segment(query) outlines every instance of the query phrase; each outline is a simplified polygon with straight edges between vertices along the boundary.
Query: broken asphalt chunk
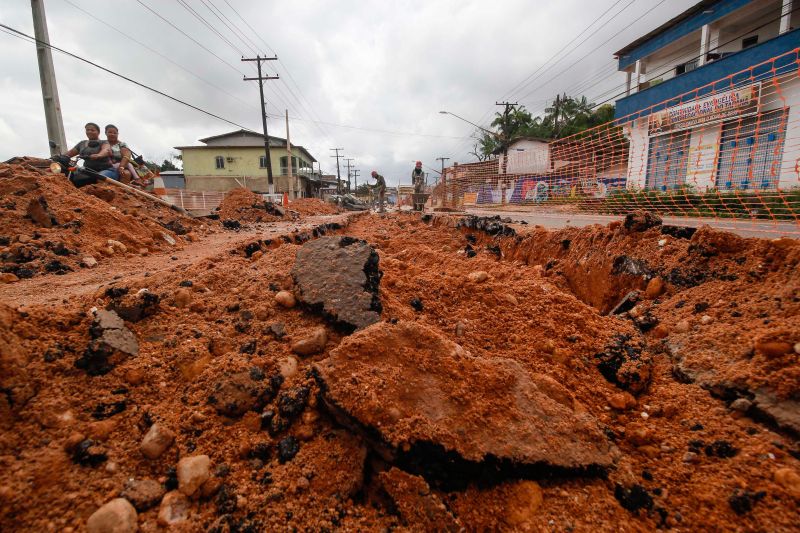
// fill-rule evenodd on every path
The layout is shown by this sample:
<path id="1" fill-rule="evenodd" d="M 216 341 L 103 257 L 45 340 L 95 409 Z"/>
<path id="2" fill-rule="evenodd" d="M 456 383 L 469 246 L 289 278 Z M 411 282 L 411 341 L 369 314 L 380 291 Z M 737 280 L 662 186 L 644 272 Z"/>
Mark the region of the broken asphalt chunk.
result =
<path id="1" fill-rule="evenodd" d="M 379 258 L 374 248 L 365 242 L 348 237 L 323 237 L 303 245 L 297 253 L 292 273 L 296 286 L 296 293 L 303 304 L 320 313 L 343 330 L 351 332 L 368 326 L 379 321 L 382 310 L 379 294 L 381 274 L 378 268 Z"/>
<path id="2" fill-rule="evenodd" d="M 325 407 L 344 425 L 363 432 L 375 450 L 386 460 L 408 471 L 450 486 L 462 486 L 475 478 L 532 477 L 553 470 L 572 473 L 598 473 L 611 465 L 616 452 L 593 416 L 578 406 L 566 389 L 548 376 L 528 373 L 518 362 L 508 359 L 475 357 L 434 330 L 417 323 L 401 321 L 396 324 L 379 323 L 348 337 L 325 359 L 314 365 Z"/>

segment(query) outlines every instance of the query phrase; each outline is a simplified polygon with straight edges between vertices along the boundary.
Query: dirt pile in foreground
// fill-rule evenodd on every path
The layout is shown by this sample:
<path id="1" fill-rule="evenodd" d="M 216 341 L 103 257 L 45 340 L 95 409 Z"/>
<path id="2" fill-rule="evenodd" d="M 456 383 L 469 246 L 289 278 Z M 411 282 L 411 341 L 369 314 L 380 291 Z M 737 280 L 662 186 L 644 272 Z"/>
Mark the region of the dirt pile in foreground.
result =
<path id="1" fill-rule="evenodd" d="M 553 232 L 490 221 L 402 216 L 364 216 L 343 229 L 346 244 L 362 238 L 378 252 L 380 321 L 348 335 L 321 307 L 300 301 L 292 270 L 301 244 L 227 250 L 182 270 L 151 277 L 123 277 L 89 297 L 74 298 L 57 307 L 0 308 L 0 481 L 0 523 L 31 531 L 83 528 L 91 515 L 131 518 L 146 532 L 170 522 L 185 530 L 254 531 L 293 527 L 303 530 L 640 530 L 789 530 L 795 527 L 800 490 L 800 449 L 791 430 L 778 428 L 745 393 L 769 385 L 777 398 L 793 399 L 798 354 L 782 351 L 797 339 L 797 247 L 791 243 L 731 240 L 726 234 L 702 230 L 690 236 L 645 220 L 619 225 Z M 738 384 L 736 399 L 675 369 L 688 364 Z M 564 469 L 563 461 L 583 443 L 595 469 Z M 87 355 L 105 357 L 106 371 L 93 375 L 76 363 Z M 497 430 L 543 423 L 541 433 L 519 442 L 517 432 Z M 530 468 L 503 468 L 501 457 L 512 457 L 514 467 L 531 459 Z M 331 259 L 330 271 L 365 267 L 356 261 L 348 267 Z M 763 328 L 784 331 L 765 344 Z M 580 423 L 593 428 L 569 439 Z M 534 400 L 538 408 L 516 409 Z"/>
<path id="2" fill-rule="evenodd" d="M 7 282 L 47 273 L 64 274 L 79 268 L 92 268 L 99 262 L 116 260 L 131 254 L 146 254 L 167 250 L 199 236 L 205 229 L 201 223 L 181 215 L 158 203 L 109 185 L 99 184 L 77 189 L 61 175 L 53 175 L 30 164 L 0 165 L 0 267 Z"/>

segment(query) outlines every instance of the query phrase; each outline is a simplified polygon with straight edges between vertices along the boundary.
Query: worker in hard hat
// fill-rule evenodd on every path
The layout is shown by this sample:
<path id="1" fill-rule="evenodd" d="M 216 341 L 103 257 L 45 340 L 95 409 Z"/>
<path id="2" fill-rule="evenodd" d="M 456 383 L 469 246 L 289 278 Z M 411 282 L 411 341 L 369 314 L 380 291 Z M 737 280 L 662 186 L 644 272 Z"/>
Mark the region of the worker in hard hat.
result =
<path id="1" fill-rule="evenodd" d="M 378 213 L 385 213 L 384 202 L 386 187 L 385 178 L 373 170 L 370 175 L 376 180 L 376 185 L 370 185 L 371 188 L 376 191 L 378 196 L 379 206 Z"/>
<path id="2" fill-rule="evenodd" d="M 425 177 L 421 161 L 416 161 L 415 167 L 412 171 L 411 176 L 412 185 L 414 186 L 414 193 L 419 194 L 423 193 Z"/>

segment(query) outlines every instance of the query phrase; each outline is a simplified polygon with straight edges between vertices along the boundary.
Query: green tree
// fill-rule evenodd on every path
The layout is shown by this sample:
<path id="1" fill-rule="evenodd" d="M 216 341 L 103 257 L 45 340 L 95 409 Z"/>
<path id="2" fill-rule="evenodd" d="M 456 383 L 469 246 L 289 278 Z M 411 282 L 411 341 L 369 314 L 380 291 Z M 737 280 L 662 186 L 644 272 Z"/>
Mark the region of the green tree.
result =
<path id="1" fill-rule="evenodd" d="M 175 171 L 179 170 L 179 168 L 169 160 L 165 159 L 161 165 L 160 166 L 160 171 Z"/>
<path id="2" fill-rule="evenodd" d="M 577 98 L 560 95 L 545 110 L 543 116 L 534 116 L 523 106 L 513 108 L 508 114 L 497 112 L 491 124 L 492 133 L 479 130 L 475 132 L 476 142 L 471 153 L 482 161 L 501 151 L 516 140 L 523 137 L 532 137 L 546 139 L 556 139 L 570 136 L 611 121 L 614 117 L 614 105 L 607 104 L 597 107 L 584 96 Z"/>

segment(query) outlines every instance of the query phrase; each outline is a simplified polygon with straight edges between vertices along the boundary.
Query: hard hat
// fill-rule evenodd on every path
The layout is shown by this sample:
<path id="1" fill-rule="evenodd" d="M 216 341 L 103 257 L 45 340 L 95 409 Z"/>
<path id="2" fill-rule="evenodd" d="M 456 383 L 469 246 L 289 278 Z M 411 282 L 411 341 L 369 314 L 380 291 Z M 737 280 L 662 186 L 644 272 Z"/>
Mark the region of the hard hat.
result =
<path id="1" fill-rule="evenodd" d="M 417 167 L 421 167 L 422 166 L 422 162 L 420 161 L 416 161 L 416 165 Z"/>

